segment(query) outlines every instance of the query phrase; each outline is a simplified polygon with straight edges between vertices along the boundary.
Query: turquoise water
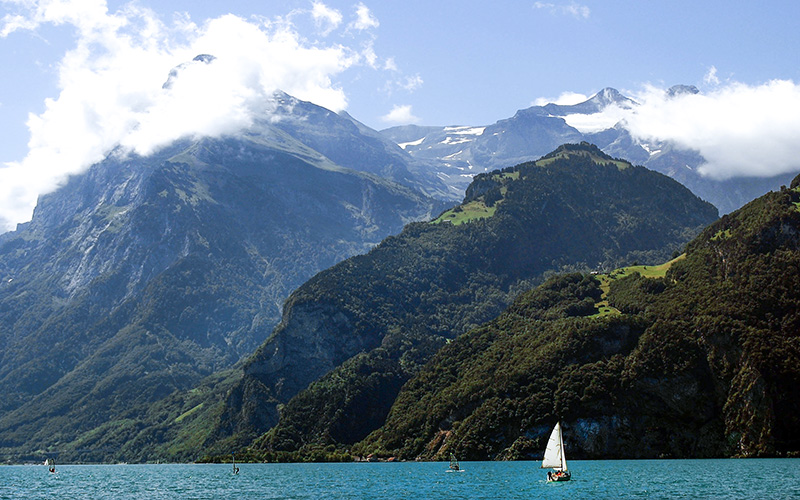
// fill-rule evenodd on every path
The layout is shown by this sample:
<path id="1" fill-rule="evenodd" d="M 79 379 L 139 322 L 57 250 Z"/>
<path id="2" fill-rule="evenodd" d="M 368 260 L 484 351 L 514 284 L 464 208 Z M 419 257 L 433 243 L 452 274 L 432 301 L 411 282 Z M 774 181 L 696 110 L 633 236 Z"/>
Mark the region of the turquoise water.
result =
<path id="1" fill-rule="evenodd" d="M 292 499 L 471 500 L 494 499 L 732 499 L 800 499 L 800 459 L 765 459 L 761 460 L 659 460 L 637 461 L 571 461 L 570 466 L 574 480 L 564 483 L 546 483 L 546 471 L 540 470 L 537 462 L 461 462 L 465 472 L 447 473 L 447 463 L 254 464 L 240 464 L 240 475 L 231 475 L 231 465 L 60 465 L 56 474 L 50 474 L 44 466 L 0 466 L 0 499 L 63 499 L 72 500 L 95 499 Z"/>

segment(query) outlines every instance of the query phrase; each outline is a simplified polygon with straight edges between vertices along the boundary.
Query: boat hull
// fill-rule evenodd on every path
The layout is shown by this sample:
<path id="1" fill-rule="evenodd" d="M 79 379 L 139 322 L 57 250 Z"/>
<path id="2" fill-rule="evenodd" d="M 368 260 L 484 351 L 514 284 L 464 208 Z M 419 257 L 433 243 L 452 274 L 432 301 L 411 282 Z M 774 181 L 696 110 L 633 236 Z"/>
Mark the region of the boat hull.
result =
<path id="1" fill-rule="evenodd" d="M 558 475 L 556 474 L 548 475 L 547 482 L 562 482 L 571 480 L 571 475 L 568 473 L 563 473 Z"/>

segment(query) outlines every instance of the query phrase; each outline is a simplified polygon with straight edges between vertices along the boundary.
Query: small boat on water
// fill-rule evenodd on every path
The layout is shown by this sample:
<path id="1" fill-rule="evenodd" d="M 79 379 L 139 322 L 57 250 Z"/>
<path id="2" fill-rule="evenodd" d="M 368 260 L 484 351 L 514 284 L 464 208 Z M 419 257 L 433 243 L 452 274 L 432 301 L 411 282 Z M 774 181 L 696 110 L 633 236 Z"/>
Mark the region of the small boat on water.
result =
<path id="1" fill-rule="evenodd" d="M 239 473 L 239 469 L 236 465 L 235 458 L 235 453 L 232 453 L 232 459 L 233 467 L 232 472 L 235 476 L 236 475 Z"/>
<path id="2" fill-rule="evenodd" d="M 461 468 L 458 461 L 453 453 L 450 453 L 450 457 L 449 468 L 446 472 L 463 472 L 464 469 Z"/>
<path id="3" fill-rule="evenodd" d="M 546 447 L 541 468 L 551 468 L 554 470 L 547 473 L 547 482 L 555 482 L 568 481 L 571 479 L 571 475 L 567 468 L 567 464 L 564 451 L 564 447 L 561 427 L 559 421 L 555 426 L 551 434 Z"/>
<path id="4" fill-rule="evenodd" d="M 50 473 L 55 473 L 56 469 L 55 468 L 55 463 L 54 459 L 50 458 L 49 458 L 45 460 L 45 465 L 47 466 Z"/>

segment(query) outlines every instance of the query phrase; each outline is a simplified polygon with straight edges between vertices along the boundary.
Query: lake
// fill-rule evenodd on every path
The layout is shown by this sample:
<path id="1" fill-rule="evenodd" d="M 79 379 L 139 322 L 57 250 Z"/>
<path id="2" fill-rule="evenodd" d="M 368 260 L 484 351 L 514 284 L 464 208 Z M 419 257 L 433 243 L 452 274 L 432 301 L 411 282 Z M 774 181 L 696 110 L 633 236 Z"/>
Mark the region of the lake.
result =
<path id="1" fill-rule="evenodd" d="M 56 499 L 77 500 L 90 499 L 147 500 L 170 499 L 360 499 L 402 500 L 561 499 L 577 500 L 588 499 L 800 499 L 800 459 L 572 461 L 569 465 L 574 480 L 563 483 L 546 483 L 546 471 L 537 468 L 541 462 L 462 462 L 463 472 L 448 474 L 446 462 L 404 463 L 285 464 L 239 464 L 240 474 L 231 475 L 231 465 L 58 465 L 56 474 L 50 474 L 45 466 L 0 466 L 0 499 Z"/>

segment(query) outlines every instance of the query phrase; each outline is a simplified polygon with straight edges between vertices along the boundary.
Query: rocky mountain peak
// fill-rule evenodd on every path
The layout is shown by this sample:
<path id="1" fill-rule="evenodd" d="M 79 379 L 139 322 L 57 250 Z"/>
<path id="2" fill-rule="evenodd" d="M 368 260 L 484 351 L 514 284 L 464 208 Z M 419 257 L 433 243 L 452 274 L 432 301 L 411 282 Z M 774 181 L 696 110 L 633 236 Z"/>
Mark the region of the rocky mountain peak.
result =
<path id="1" fill-rule="evenodd" d="M 684 95 L 688 94 L 690 95 L 695 94 L 699 94 L 700 92 L 695 86 L 691 85 L 674 85 L 667 90 L 667 96 L 671 98 L 680 95 Z"/>
<path id="2" fill-rule="evenodd" d="M 172 88 L 175 79 L 181 70 L 190 65 L 200 63 L 209 64 L 215 60 L 216 56 L 209 54 L 199 54 L 192 59 L 192 61 L 180 64 L 172 69 L 169 73 L 168 78 L 162 86 L 162 89 L 168 89 Z"/>
<path id="3" fill-rule="evenodd" d="M 615 89 L 610 87 L 607 87 L 596 93 L 596 94 L 586 101 L 586 103 L 591 103 L 597 106 L 598 111 L 607 106 L 612 104 L 616 104 L 625 108 L 631 108 L 636 102 L 625 96 Z"/>

